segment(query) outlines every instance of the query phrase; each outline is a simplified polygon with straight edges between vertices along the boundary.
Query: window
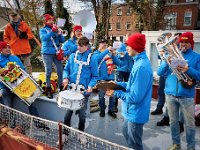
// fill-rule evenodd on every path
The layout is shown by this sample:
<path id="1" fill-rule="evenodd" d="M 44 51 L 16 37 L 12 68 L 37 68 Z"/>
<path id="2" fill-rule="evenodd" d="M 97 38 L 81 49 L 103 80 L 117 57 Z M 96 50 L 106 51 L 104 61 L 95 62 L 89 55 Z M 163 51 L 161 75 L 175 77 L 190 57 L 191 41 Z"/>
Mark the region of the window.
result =
<path id="1" fill-rule="evenodd" d="M 118 8 L 117 9 L 117 15 L 122 15 L 122 8 L 120 7 Z"/>
<path id="2" fill-rule="evenodd" d="M 116 23 L 116 28 L 117 30 L 121 30 L 121 23 L 119 22 Z"/>
<path id="3" fill-rule="evenodd" d="M 133 14 L 132 13 L 132 8 L 130 7 L 128 7 L 126 14 L 129 15 Z"/>
<path id="4" fill-rule="evenodd" d="M 191 26 L 192 12 L 187 11 L 186 13 L 185 11 L 184 20 L 184 26 Z"/>
<path id="5" fill-rule="evenodd" d="M 177 13 L 170 13 L 166 15 L 165 14 L 164 20 L 165 18 L 166 25 L 165 29 L 168 30 L 176 29 L 176 25 Z"/>
<path id="6" fill-rule="evenodd" d="M 131 24 L 132 23 L 128 22 L 126 24 L 126 30 L 131 30 Z"/>
<path id="7" fill-rule="evenodd" d="M 112 30 L 112 24 L 110 22 L 108 25 L 108 29 L 111 30 Z"/>

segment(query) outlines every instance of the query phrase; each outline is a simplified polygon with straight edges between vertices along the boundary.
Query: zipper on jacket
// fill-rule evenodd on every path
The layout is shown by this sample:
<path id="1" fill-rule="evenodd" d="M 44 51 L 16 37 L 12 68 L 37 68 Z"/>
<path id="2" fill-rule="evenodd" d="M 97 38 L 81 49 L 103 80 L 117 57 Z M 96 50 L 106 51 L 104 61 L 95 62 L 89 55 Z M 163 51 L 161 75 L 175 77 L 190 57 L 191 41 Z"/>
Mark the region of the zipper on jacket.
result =
<path id="1" fill-rule="evenodd" d="M 178 80 L 177 78 L 176 87 L 176 95 L 175 96 L 179 95 L 178 94 Z"/>

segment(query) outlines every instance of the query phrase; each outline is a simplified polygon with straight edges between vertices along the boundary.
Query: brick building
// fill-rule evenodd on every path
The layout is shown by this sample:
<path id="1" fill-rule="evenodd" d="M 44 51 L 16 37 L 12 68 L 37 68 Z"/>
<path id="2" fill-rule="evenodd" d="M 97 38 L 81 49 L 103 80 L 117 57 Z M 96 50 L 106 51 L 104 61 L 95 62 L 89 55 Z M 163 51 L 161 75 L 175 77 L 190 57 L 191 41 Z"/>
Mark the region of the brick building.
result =
<path id="1" fill-rule="evenodd" d="M 195 30 L 200 29 L 200 4 L 199 0 L 167 0 L 167 2 L 164 13 L 165 14 L 164 19 L 166 24 L 164 29 L 169 30 Z"/>
<path id="2" fill-rule="evenodd" d="M 117 40 L 123 41 L 127 33 L 131 33 L 135 32 L 136 21 L 136 16 L 135 16 L 131 7 L 132 6 L 130 6 L 126 4 L 115 4 L 113 5 L 112 5 L 110 13 L 109 30 L 109 35 L 110 39 L 114 41 Z"/>

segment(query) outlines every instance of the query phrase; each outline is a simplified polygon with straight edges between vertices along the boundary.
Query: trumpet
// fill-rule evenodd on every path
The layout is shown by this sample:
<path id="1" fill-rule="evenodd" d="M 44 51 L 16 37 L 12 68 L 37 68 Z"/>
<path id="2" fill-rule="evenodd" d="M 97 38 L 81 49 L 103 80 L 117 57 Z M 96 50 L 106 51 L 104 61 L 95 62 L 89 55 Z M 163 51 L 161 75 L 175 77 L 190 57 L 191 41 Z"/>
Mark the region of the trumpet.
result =
<path id="1" fill-rule="evenodd" d="M 67 30 L 63 30 L 60 28 L 58 28 L 58 34 L 62 34 L 63 36 L 67 36 L 68 35 L 68 31 Z"/>
<path id="2" fill-rule="evenodd" d="M 55 24 L 52 25 L 55 26 L 57 29 L 58 34 L 61 35 L 62 33 L 63 36 L 67 36 L 68 35 L 68 31 L 67 30 L 63 30 L 58 26 Z"/>
<path id="3" fill-rule="evenodd" d="M 120 52 L 116 51 L 116 49 L 112 47 L 109 51 L 112 55 L 117 55 L 122 58 L 125 56 L 126 52 Z"/>
<path id="4" fill-rule="evenodd" d="M 171 37 L 170 33 L 168 34 L 165 33 L 158 37 L 156 45 L 156 47 L 158 51 L 161 58 L 162 59 L 166 61 L 169 66 L 172 70 L 175 75 L 176 75 L 178 79 L 181 83 L 183 87 L 188 88 L 188 89 L 193 87 L 196 83 L 196 81 L 190 77 L 190 76 L 185 73 L 182 72 L 177 69 L 177 66 L 183 66 L 187 65 L 187 63 L 185 59 L 183 57 L 180 50 L 179 49 L 177 44 L 177 40 L 178 36 L 176 36 L 172 38 Z"/>
<path id="5" fill-rule="evenodd" d="M 115 55 L 117 55 L 122 58 L 124 57 L 126 53 L 125 52 L 121 52 L 115 51 L 112 53 Z"/>

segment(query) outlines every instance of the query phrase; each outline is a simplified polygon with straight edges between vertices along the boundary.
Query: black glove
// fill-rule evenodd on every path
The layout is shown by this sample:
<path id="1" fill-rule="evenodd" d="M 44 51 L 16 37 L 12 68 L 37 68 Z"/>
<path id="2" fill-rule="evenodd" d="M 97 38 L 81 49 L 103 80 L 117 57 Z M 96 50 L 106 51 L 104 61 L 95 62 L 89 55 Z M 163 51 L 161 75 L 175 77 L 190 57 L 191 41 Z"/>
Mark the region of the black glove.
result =
<path id="1" fill-rule="evenodd" d="M 26 32 L 21 32 L 19 36 L 20 39 L 28 39 L 28 36 Z"/>

